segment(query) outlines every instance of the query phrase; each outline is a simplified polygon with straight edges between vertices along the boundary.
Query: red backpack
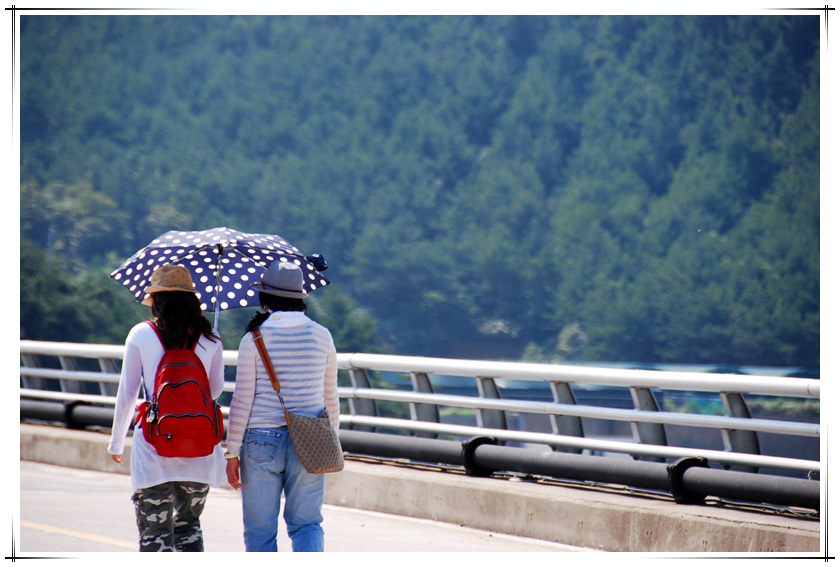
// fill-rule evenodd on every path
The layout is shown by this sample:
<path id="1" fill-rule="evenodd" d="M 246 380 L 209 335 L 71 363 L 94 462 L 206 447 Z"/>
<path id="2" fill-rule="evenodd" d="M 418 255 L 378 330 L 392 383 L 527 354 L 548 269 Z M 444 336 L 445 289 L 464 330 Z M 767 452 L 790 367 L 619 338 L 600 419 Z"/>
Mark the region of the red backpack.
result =
<path id="1" fill-rule="evenodd" d="M 208 377 L 203 364 L 194 351 L 200 335 L 192 332 L 183 348 L 166 349 L 156 372 L 153 396 L 150 401 L 144 385 L 144 395 L 146 400 L 139 405 L 136 421 L 141 425 L 145 438 L 162 457 L 198 457 L 210 455 L 217 444 L 221 442 L 225 430 L 221 408 L 212 396 Z M 149 322 L 160 339 L 158 331 L 153 323 Z"/>

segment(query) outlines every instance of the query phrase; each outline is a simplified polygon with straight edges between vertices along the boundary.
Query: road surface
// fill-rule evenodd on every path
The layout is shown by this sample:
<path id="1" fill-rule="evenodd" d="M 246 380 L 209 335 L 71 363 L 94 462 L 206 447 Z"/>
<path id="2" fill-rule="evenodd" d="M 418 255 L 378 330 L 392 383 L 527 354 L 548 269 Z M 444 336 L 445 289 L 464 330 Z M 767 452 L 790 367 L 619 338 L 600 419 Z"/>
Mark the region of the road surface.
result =
<path id="1" fill-rule="evenodd" d="M 130 500 L 131 486 L 128 475 L 97 472 L 24 461 L 20 463 L 20 510 L 14 512 L 19 522 L 14 554 L 23 557 L 45 553 L 74 557 L 91 552 L 133 552 L 137 550 L 137 535 L 133 506 Z M 585 549 L 532 539 L 489 532 L 445 523 L 325 505 L 323 509 L 326 552 L 515 552 L 590 551 Z M 243 552 L 241 501 L 238 493 L 228 487 L 211 490 L 202 520 L 206 552 Z M 280 551 L 291 551 L 290 543 L 282 529 L 278 544 Z"/>

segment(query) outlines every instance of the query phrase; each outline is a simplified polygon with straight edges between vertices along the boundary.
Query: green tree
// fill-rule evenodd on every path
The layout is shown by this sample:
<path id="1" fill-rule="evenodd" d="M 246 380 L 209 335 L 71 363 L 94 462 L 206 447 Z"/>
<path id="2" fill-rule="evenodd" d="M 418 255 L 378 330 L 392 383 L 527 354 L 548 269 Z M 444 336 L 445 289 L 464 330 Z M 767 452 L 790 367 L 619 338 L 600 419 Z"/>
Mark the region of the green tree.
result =
<path id="1" fill-rule="evenodd" d="M 71 275 L 59 297 L 100 289 L 89 278 L 101 277 L 110 294 L 107 272 L 165 230 L 222 227 L 283 235 L 306 253 L 324 253 L 341 299 L 331 311 L 369 314 L 386 348 L 402 353 L 518 357 L 530 343 L 529 356 L 556 357 L 564 328 L 586 338 L 563 356 L 592 360 L 737 360 L 741 362 L 818 365 L 819 321 L 819 176 L 819 16 L 328 16 L 21 16 L 21 233 L 30 257 Z M 104 313 L 67 314 L 83 337 L 113 325 Z M 227 344 L 236 342 L 250 313 L 236 309 L 220 318 Z"/>
<path id="2" fill-rule="evenodd" d="M 330 330 L 337 350 L 341 352 L 367 352 L 372 353 L 381 351 L 381 339 L 379 338 L 376 320 L 367 312 L 357 306 L 351 297 L 341 292 L 340 288 L 331 286 L 323 290 L 324 293 L 314 300 L 310 301 L 312 308 L 311 316 Z"/>
<path id="3" fill-rule="evenodd" d="M 21 235 L 39 244 L 46 249 L 48 263 L 60 256 L 65 264 L 73 270 L 81 270 L 92 256 L 108 251 L 114 238 L 119 238 L 125 217 L 110 198 L 94 190 L 89 180 L 85 179 L 72 184 L 54 182 L 42 187 L 36 182 L 21 183 Z"/>
<path id="4" fill-rule="evenodd" d="M 96 266 L 82 272 L 72 273 L 59 258 L 49 261 L 45 252 L 26 239 L 21 239 L 20 297 L 21 317 L 20 335 L 22 339 L 121 344 L 131 327 L 149 316 L 148 308 L 138 304 L 131 295 L 108 277 L 109 270 Z"/>

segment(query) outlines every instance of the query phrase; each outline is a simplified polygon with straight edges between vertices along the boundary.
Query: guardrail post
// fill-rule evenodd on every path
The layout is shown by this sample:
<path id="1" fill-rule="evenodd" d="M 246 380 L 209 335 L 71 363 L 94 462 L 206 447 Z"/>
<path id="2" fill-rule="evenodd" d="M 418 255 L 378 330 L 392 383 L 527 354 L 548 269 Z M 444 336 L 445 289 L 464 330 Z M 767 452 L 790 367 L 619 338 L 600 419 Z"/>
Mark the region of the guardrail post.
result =
<path id="1" fill-rule="evenodd" d="M 728 451 L 741 453 L 760 454 L 760 449 L 756 432 L 744 430 L 721 429 L 725 448 Z M 742 418 L 751 418 L 751 414 L 742 394 L 721 392 L 720 396 L 727 416 Z M 758 472 L 758 468 L 749 466 L 732 465 L 730 469 L 745 472 Z"/>
<path id="2" fill-rule="evenodd" d="M 80 381 L 74 380 L 61 380 L 61 388 L 63 392 L 79 393 L 83 393 L 83 389 Z M 63 370 L 72 371 L 77 371 L 78 369 L 74 358 L 67 356 L 59 356 L 60 363 Z"/>
<path id="3" fill-rule="evenodd" d="M 581 418 L 576 416 L 561 416 L 551 414 L 550 420 L 553 433 L 561 435 L 584 437 Z M 576 400 L 569 384 L 561 382 L 551 382 L 550 386 L 554 402 L 562 404 L 576 405 Z M 576 448 L 571 448 L 559 446 L 552 446 L 553 451 L 558 452 L 581 454 L 584 450 Z"/>
<path id="4" fill-rule="evenodd" d="M 425 404 L 412 402 L 410 405 L 410 415 L 412 420 L 417 421 L 425 421 L 439 423 L 440 419 L 438 406 L 434 404 Z M 431 383 L 427 374 L 411 372 L 410 374 L 413 390 L 420 393 L 434 393 Z M 415 437 L 437 439 L 439 434 L 424 432 L 415 432 L 411 435 Z"/>
<path id="5" fill-rule="evenodd" d="M 350 398 L 348 401 L 351 415 L 363 415 L 376 417 L 378 415 L 375 400 Z M 365 369 L 351 368 L 348 371 L 353 388 L 361 388 L 370 389 L 371 385 Z M 351 428 L 359 431 L 376 432 L 376 427 L 356 426 L 351 426 Z"/>
<path id="6" fill-rule="evenodd" d="M 46 390 L 45 380 L 41 378 L 22 376 L 21 378 L 24 388 L 42 390 Z M 40 368 L 36 355 L 26 353 L 22 353 L 21 356 L 23 362 L 23 366 L 29 368 Z"/>
<path id="7" fill-rule="evenodd" d="M 118 374 L 120 373 L 113 359 L 105 359 L 102 358 L 98 359 L 101 371 L 104 373 L 111 373 Z M 100 394 L 108 396 L 116 396 L 118 391 L 118 384 L 102 382 L 99 383 Z"/>
<path id="8" fill-rule="evenodd" d="M 631 422 L 631 427 L 634 438 L 638 443 L 668 446 L 668 444 L 663 424 L 651 423 Z M 637 388 L 631 387 L 630 391 L 634 406 L 637 410 L 644 411 L 660 411 L 650 388 Z M 641 457 L 633 455 L 634 459 L 638 460 L 656 462 L 665 462 L 665 459 L 660 457 Z"/>
<path id="9" fill-rule="evenodd" d="M 478 409 L 476 415 L 478 427 L 498 429 L 507 429 L 507 425 L 505 413 L 503 410 Z M 494 379 L 485 377 L 476 377 L 477 386 L 480 398 L 501 399 L 499 392 Z M 504 441 L 499 441 L 499 445 L 504 445 Z"/>

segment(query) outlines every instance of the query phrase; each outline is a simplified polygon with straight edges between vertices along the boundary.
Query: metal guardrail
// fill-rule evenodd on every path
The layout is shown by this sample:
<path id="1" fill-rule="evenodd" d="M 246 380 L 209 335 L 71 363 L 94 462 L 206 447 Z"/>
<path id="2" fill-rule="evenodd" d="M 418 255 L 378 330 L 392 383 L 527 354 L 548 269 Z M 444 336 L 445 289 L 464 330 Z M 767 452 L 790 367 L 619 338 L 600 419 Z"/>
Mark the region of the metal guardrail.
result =
<path id="1" fill-rule="evenodd" d="M 757 433 L 819 438 L 819 424 L 752 418 L 744 395 L 820 399 L 819 380 L 787 377 L 619 369 L 543 364 L 480 361 L 382 355 L 341 353 L 338 358 L 339 368 L 348 373 L 351 387 L 339 387 L 339 396 L 346 402 L 350 412 L 340 415 L 341 426 L 361 431 L 401 431 L 420 437 L 448 436 L 457 438 L 492 437 L 504 442 L 549 446 L 556 451 L 616 453 L 659 462 L 689 457 L 700 458 L 739 470 L 754 472 L 761 468 L 813 473 L 820 473 L 820 461 L 760 454 Z M 114 405 L 119 375 L 118 364 L 123 358 L 124 346 L 21 340 L 21 398 Z M 726 415 L 707 415 L 661 411 L 655 397 L 659 391 L 712 392 L 719 394 Z M 668 446 L 665 425 L 720 430 L 725 450 Z M 627 409 L 578 404 L 572 387 L 616 387 L 629 390 L 634 409 Z M 585 437 L 582 418 L 630 423 L 633 441 Z M 511 381 L 549 386 L 552 402 L 505 398 L 498 385 Z M 436 376 L 474 377 L 477 396 L 434 393 L 433 381 Z M 549 417 L 552 432 L 510 429 L 507 418 L 512 414 L 537 414 Z M 411 391 L 372 387 L 371 374 L 381 372 L 408 374 Z M 476 426 L 441 422 L 440 407 L 474 410 Z M 378 402 L 408 403 L 410 420 L 379 416 Z M 43 368 L 38 362 L 45 357 L 57 358 L 61 368 Z M 225 366 L 236 366 L 236 351 L 224 351 Z M 80 360 L 98 361 L 99 371 L 81 369 Z M 233 392 L 234 383 L 227 381 L 224 392 Z"/>

